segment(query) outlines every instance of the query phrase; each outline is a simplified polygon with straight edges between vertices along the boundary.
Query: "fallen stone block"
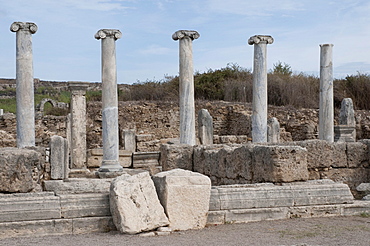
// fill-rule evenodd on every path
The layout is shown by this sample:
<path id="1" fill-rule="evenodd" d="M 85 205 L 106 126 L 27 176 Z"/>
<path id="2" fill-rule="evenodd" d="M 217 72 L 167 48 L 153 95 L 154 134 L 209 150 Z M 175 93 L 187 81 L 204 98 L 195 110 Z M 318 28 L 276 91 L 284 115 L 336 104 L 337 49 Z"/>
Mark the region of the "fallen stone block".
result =
<path id="1" fill-rule="evenodd" d="M 0 192 L 28 192 L 33 190 L 37 185 L 40 174 L 38 173 L 41 169 L 41 165 L 42 157 L 40 153 L 30 149 L 6 148 L 0 148 Z"/>
<path id="2" fill-rule="evenodd" d="M 125 174 L 113 180 L 110 189 L 110 208 L 114 223 L 118 230 L 123 233 L 134 234 L 146 231 L 150 231 L 169 224 L 168 220 L 158 198 L 154 184 L 148 172 L 143 172 L 133 175 Z"/>
<path id="3" fill-rule="evenodd" d="M 202 174 L 180 169 L 176 169 L 159 173 L 153 176 L 153 180 L 155 184 L 158 196 L 170 221 L 169 227 L 173 230 L 201 229 L 206 225 L 207 215 L 209 209 L 211 182 L 209 178 Z"/>

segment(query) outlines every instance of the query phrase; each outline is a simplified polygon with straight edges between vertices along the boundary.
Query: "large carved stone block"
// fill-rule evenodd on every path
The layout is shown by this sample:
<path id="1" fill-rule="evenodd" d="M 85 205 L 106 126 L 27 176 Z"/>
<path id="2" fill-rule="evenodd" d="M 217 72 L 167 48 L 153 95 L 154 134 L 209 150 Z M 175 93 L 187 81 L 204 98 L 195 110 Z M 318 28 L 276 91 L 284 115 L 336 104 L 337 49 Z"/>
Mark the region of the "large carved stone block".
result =
<path id="1" fill-rule="evenodd" d="M 113 180 L 110 189 L 110 208 L 114 223 L 118 230 L 124 233 L 133 234 L 140 233 L 140 232 L 153 230 L 159 227 L 168 225 L 169 222 L 159 201 L 154 184 L 148 172 L 142 172 L 135 175 L 123 174 L 125 175 L 120 176 Z"/>
<path id="2" fill-rule="evenodd" d="M 367 167 L 369 164 L 368 147 L 366 144 L 359 142 L 350 142 L 352 143 L 347 143 L 347 153 L 348 163 L 348 167 L 351 168 L 363 167 L 363 166 Z"/>
<path id="3" fill-rule="evenodd" d="M 301 147 L 297 146 L 255 146 L 253 150 L 253 162 L 252 166 L 253 170 L 253 182 L 284 182 L 303 181 L 308 179 L 307 158 L 307 150 Z"/>
<path id="4" fill-rule="evenodd" d="M 192 170 L 193 166 L 193 146 L 184 144 L 163 144 L 160 148 L 161 156 L 161 160 L 160 160 L 162 167 L 163 170 L 165 171 L 178 168 L 189 170 Z"/>
<path id="5" fill-rule="evenodd" d="M 298 145 L 307 149 L 307 164 L 308 168 L 329 168 L 333 163 L 333 159 L 334 145 L 324 140 L 309 140 L 307 141 L 303 141 L 297 142 Z"/>
<path id="6" fill-rule="evenodd" d="M 36 186 L 39 179 L 39 173 L 38 173 L 41 168 L 42 157 L 40 153 L 33 150 L 28 149 L 8 148 L 2 148 L 0 151 L 0 192 L 28 192 L 33 190 Z"/>
<path id="7" fill-rule="evenodd" d="M 209 207 L 210 198 L 211 182 L 207 176 L 197 173 L 180 169 L 176 169 L 159 173 L 152 177 L 155 184 L 159 198 L 169 219 L 170 224 L 169 225 L 172 230 L 178 230 L 199 229 L 203 228 L 206 224 Z"/>

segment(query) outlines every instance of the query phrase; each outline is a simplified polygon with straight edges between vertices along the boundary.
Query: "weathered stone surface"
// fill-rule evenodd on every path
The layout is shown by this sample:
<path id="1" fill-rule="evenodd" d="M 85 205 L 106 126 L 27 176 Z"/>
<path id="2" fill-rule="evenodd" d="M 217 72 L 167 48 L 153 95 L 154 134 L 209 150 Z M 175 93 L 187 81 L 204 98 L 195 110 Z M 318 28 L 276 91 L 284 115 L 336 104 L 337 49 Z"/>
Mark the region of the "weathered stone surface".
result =
<path id="1" fill-rule="evenodd" d="M 348 167 L 347 154 L 347 143 L 343 142 L 337 142 L 333 143 L 333 153 L 332 158 L 333 156 L 333 161 L 331 165 L 333 167 L 339 167 L 341 168 Z M 308 161 L 310 161 L 309 159 Z"/>
<path id="2" fill-rule="evenodd" d="M 209 206 L 211 183 L 210 179 L 204 175 L 186 170 L 178 169 L 168 171 L 159 173 L 152 177 L 153 178 L 159 198 L 169 219 L 169 227 L 173 230 L 178 230 L 199 229 L 203 228 L 206 224 Z"/>
<path id="3" fill-rule="evenodd" d="M 116 229 L 111 216 L 104 216 L 102 217 L 94 217 L 78 218 L 74 218 L 72 221 L 73 230 L 73 234 L 81 234 L 97 232 L 104 232 L 115 231 Z"/>
<path id="4" fill-rule="evenodd" d="M 360 192 L 362 192 L 367 195 L 370 194 L 370 183 L 362 183 L 356 187 L 356 190 Z"/>
<path id="5" fill-rule="evenodd" d="M 178 168 L 189 170 L 193 170 L 193 162 L 192 158 L 193 152 L 193 146 L 189 145 L 182 144 L 178 145 L 172 144 L 162 144 L 160 150 L 160 155 L 161 157 L 160 162 L 163 169 L 165 171 L 173 169 Z"/>
<path id="6" fill-rule="evenodd" d="M 311 181 L 286 184 L 281 186 L 275 185 L 269 183 L 261 184 L 231 185 L 225 186 L 216 186 L 212 188 L 210 202 L 210 211 L 241 209 L 264 208 L 301 206 L 324 205 L 350 203 L 353 201 L 353 197 L 347 185 L 340 183 L 335 183 L 330 180 L 322 180 L 318 181 Z"/>
<path id="7" fill-rule="evenodd" d="M 287 213 L 288 208 L 284 208 L 280 207 L 281 208 L 268 208 L 248 209 L 232 210 L 226 211 L 225 216 L 225 223 L 243 223 L 255 221 L 270 220 L 285 219 L 287 218 L 288 212 Z"/>
<path id="8" fill-rule="evenodd" d="M 52 191 L 58 194 L 69 194 L 92 193 L 108 193 L 110 188 L 111 182 L 114 179 L 89 179 L 77 178 L 75 179 L 69 179 L 64 181 L 60 180 L 48 180 L 44 181 L 44 190 L 48 191 Z"/>
<path id="9" fill-rule="evenodd" d="M 368 147 L 366 144 L 359 142 L 354 142 L 352 143 L 347 143 L 347 149 L 348 167 L 351 168 L 364 167 L 368 167 L 369 165 L 368 152 L 369 152 Z"/>
<path id="10" fill-rule="evenodd" d="M 100 166 L 102 162 L 103 158 L 103 149 L 89 149 L 87 153 L 87 167 L 95 168 Z M 119 162 L 122 167 L 131 167 L 132 163 L 132 153 L 131 151 L 123 150 L 119 150 Z"/>
<path id="11" fill-rule="evenodd" d="M 307 167 L 310 168 L 326 168 L 330 167 L 333 163 L 333 144 L 323 140 L 309 140 L 305 141 L 301 141 L 296 143 L 298 145 L 307 149 Z"/>
<path id="12" fill-rule="evenodd" d="M 267 124 L 267 142 L 272 143 L 279 143 L 280 141 L 280 124 L 276 117 L 271 117 L 273 118 L 268 119 Z"/>
<path id="13" fill-rule="evenodd" d="M 307 160 L 307 150 L 298 146 L 255 146 L 253 149 L 253 162 L 252 167 L 254 176 L 253 177 L 253 182 L 288 182 L 299 181 L 308 179 Z"/>
<path id="14" fill-rule="evenodd" d="M 6 148 L 2 148 L 0 151 L 0 192 L 29 192 L 35 188 L 39 179 L 39 173 L 38 173 L 41 168 L 41 163 L 43 162 L 41 154 L 33 150 L 28 149 Z"/>
<path id="15" fill-rule="evenodd" d="M 111 215 L 110 211 L 109 200 L 109 193 L 92 193 L 88 194 L 59 194 L 60 199 L 61 217 L 64 218 L 73 218 L 92 217 L 109 216 Z"/>
<path id="16" fill-rule="evenodd" d="M 198 113 L 198 136 L 202 145 L 208 145 L 213 144 L 213 121 L 212 117 L 208 111 L 207 109 L 200 109 Z"/>
<path id="17" fill-rule="evenodd" d="M 70 234 L 74 233 L 73 232 L 72 220 L 64 219 L 53 219 L 51 220 L 42 220 L 28 221 L 12 222 L 8 222 L 0 223 L 0 238 L 5 238 L 27 236 L 44 236 Z"/>
<path id="18" fill-rule="evenodd" d="M 51 174 L 51 179 L 64 179 L 65 171 L 65 142 L 63 137 L 59 136 L 52 136 L 50 139 L 50 154 Z"/>
<path id="19" fill-rule="evenodd" d="M 131 152 L 135 152 L 136 150 L 136 134 L 135 130 L 123 130 L 122 133 L 122 137 L 124 149 Z"/>
<path id="20" fill-rule="evenodd" d="M 51 192 L 43 192 L 41 193 L 26 193 L 4 194 L 0 194 L 0 222 L 28 221 L 36 220 L 53 219 L 57 219 L 61 218 L 60 198 L 56 196 Z"/>
<path id="21" fill-rule="evenodd" d="M 250 183 L 252 179 L 251 167 L 252 161 L 251 153 L 252 145 L 215 145 L 211 146 L 198 146 L 194 148 L 194 171 L 204 174 L 210 177 L 213 185 L 215 185 L 245 183 Z"/>
<path id="22" fill-rule="evenodd" d="M 142 172 L 133 176 L 125 174 L 115 179 L 112 183 L 110 189 L 110 201 L 111 211 L 114 223 L 117 229 L 123 233 L 134 234 L 155 229 L 159 227 L 168 225 L 169 222 L 159 201 L 153 182 L 150 177 L 148 172 Z"/>

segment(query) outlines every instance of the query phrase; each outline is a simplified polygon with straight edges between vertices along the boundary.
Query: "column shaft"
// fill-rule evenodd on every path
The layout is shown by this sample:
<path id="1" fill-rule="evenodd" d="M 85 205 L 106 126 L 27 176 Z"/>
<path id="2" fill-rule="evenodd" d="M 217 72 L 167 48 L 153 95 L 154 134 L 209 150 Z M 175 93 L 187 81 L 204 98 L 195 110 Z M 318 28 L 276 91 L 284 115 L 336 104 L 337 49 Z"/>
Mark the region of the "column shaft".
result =
<path id="1" fill-rule="evenodd" d="M 17 123 L 17 147 L 20 148 L 35 146 L 35 120 L 34 97 L 33 64 L 32 41 L 32 34 L 37 31 L 37 27 L 34 23 L 14 22 L 11 26 L 11 31 L 16 32 L 16 101 L 17 109 L 16 113 Z"/>
<path id="2" fill-rule="evenodd" d="M 194 87 L 193 63 L 192 42 L 195 39 L 199 38 L 199 33 L 195 31 L 179 30 L 172 35 L 173 40 L 179 40 L 179 92 L 180 122 L 180 144 L 196 145 L 195 117 Z"/>
<path id="3" fill-rule="evenodd" d="M 188 37 L 180 39 L 179 43 L 180 71 L 180 80 L 179 84 L 180 88 L 179 92 L 180 100 L 180 143 L 185 144 L 194 145 L 196 144 L 195 121 L 195 114 L 194 91 L 193 63 L 192 46 L 192 40 Z"/>
<path id="4" fill-rule="evenodd" d="M 320 55 L 320 96 L 319 119 L 319 139 L 328 141 L 329 142 L 334 142 L 334 116 L 333 81 L 333 75 L 332 52 L 333 44 L 324 44 L 320 46 L 321 50 Z"/>
<path id="5" fill-rule="evenodd" d="M 70 110 L 71 114 L 71 168 L 76 169 L 87 169 L 86 162 L 86 106 L 86 98 L 85 96 L 89 83 L 85 82 L 69 82 L 68 85 L 71 92 L 71 106 Z"/>
<path id="6" fill-rule="evenodd" d="M 116 59 L 115 40 L 121 37 L 120 31 L 111 29 L 101 29 L 95 36 L 97 39 L 101 39 L 102 61 L 102 115 L 103 155 L 102 165 L 99 170 L 101 172 L 122 171 L 122 168 L 119 162 L 119 141 L 118 118 L 118 101 L 117 86 L 116 63 Z"/>
<path id="7" fill-rule="evenodd" d="M 267 124 L 268 108 L 267 85 L 267 44 L 273 43 L 273 40 L 271 36 L 256 35 L 252 37 L 248 40 L 249 45 L 254 45 L 254 53 L 253 76 L 253 83 L 252 120 L 252 141 L 257 143 L 260 142 L 267 142 Z"/>

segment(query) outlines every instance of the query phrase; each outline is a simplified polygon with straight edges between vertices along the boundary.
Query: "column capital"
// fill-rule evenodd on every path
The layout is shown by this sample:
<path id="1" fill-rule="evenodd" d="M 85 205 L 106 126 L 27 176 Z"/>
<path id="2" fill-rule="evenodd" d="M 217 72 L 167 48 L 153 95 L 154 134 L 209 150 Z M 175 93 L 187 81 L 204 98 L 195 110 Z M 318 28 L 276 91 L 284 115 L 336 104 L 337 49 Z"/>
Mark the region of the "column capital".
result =
<path id="1" fill-rule="evenodd" d="M 36 33 L 36 32 L 38 29 L 37 25 L 35 23 L 27 22 L 13 22 L 10 27 L 10 29 L 12 32 L 16 32 L 20 30 L 28 31 L 32 34 Z"/>
<path id="2" fill-rule="evenodd" d="M 85 94 L 90 84 L 89 82 L 71 81 L 69 81 L 68 84 L 68 86 L 72 94 Z"/>
<path id="3" fill-rule="evenodd" d="M 101 29 L 95 34 L 95 38 L 99 40 L 99 39 L 103 39 L 107 37 L 112 37 L 116 40 L 121 38 L 122 37 L 122 33 L 117 29 Z"/>
<path id="4" fill-rule="evenodd" d="M 272 36 L 266 35 L 256 35 L 251 37 L 250 37 L 248 41 L 249 46 L 250 45 L 263 43 L 268 44 L 272 44 L 274 42 L 274 38 L 273 40 Z"/>
<path id="5" fill-rule="evenodd" d="M 172 36 L 172 39 L 176 41 L 177 40 L 181 39 L 185 37 L 189 37 L 192 40 L 196 39 L 200 37 L 200 35 L 197 31 L 191 30 L 178 30 L 180 31 L 176 31 Z"/>
<path id="6" fill-rule="evenodd" d="M 331 44 L 321 44 L 318 46 L 323 47 L 328 46 L 333 47 L 335 45 Z"/>

